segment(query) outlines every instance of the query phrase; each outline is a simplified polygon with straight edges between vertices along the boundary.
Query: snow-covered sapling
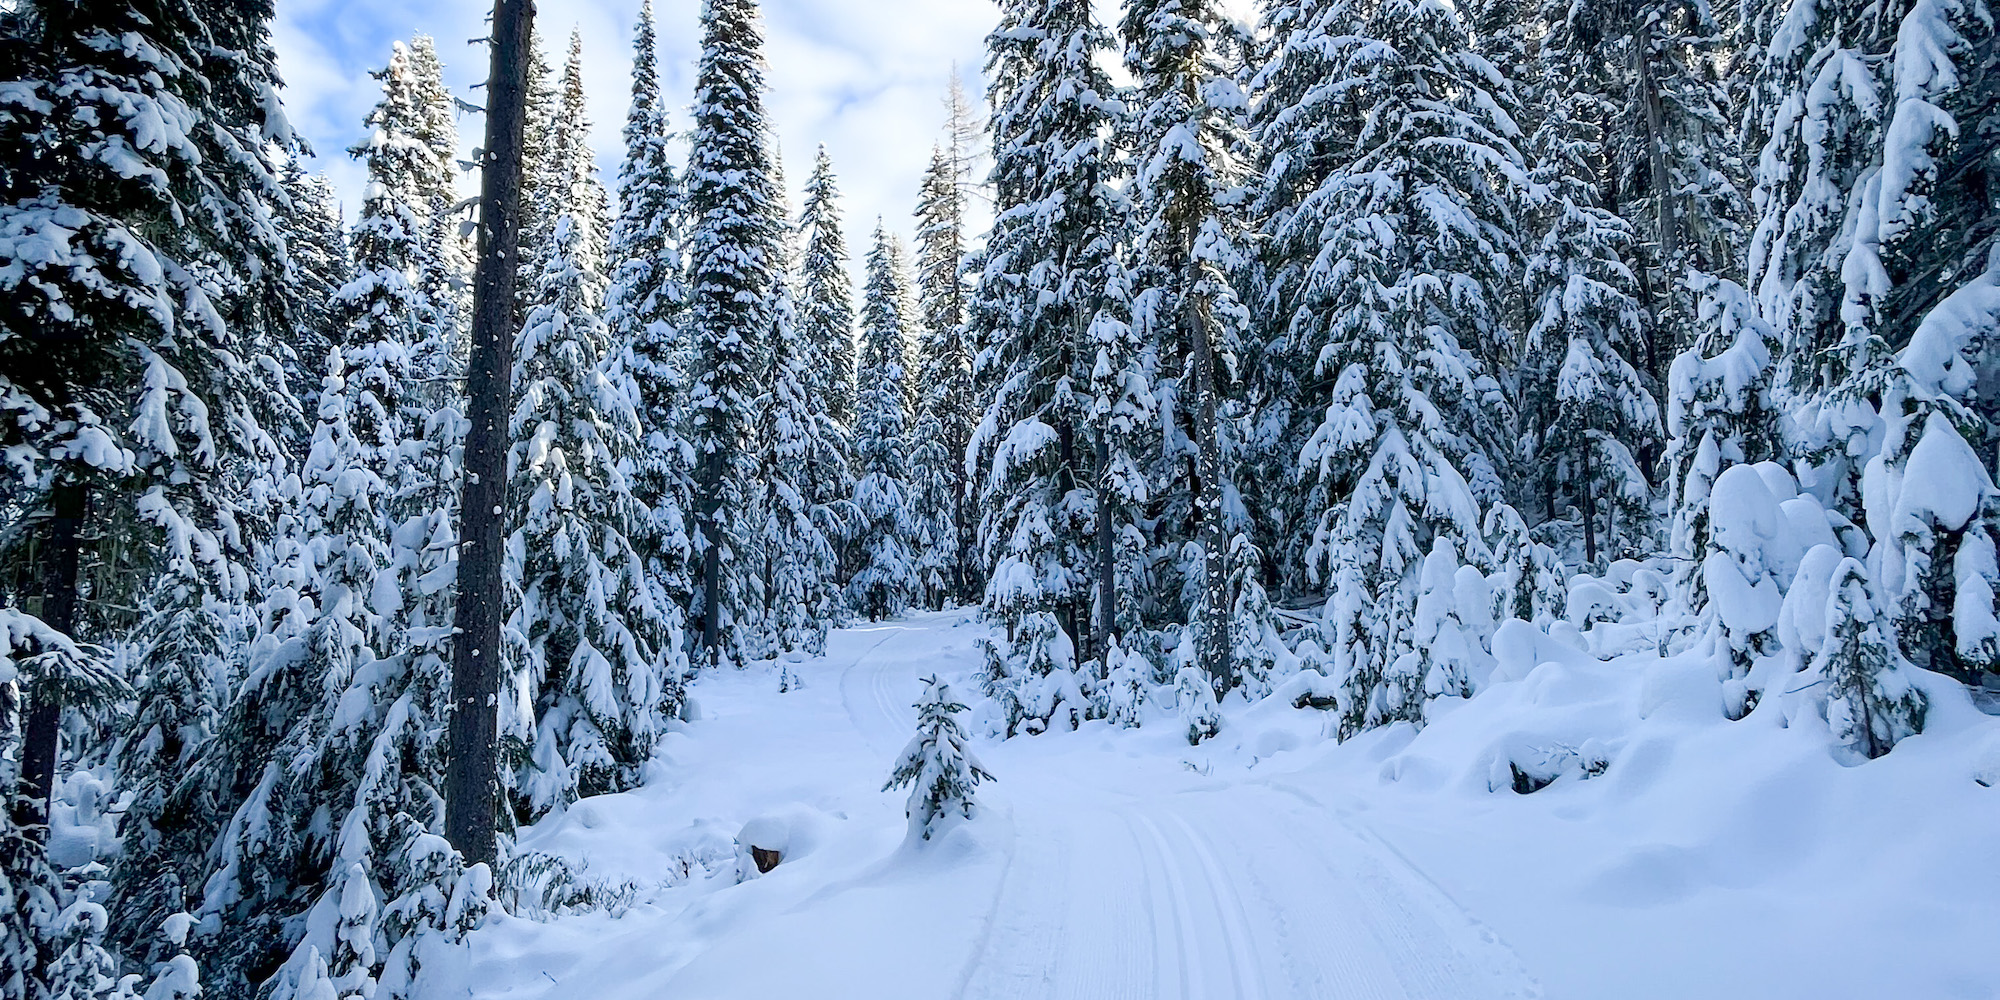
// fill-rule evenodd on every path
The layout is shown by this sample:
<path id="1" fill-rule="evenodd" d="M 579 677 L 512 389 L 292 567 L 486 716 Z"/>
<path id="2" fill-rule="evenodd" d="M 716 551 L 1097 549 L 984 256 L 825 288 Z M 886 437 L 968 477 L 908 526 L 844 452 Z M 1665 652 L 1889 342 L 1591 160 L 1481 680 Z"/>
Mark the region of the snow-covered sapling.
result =
<path id="1" fill-rule="evenodd" d="M 974 793 L 979 781 L 993 779 L 968 749 L 966 735 L 955 717 L 967 707 L 956 700 L 948 684 L 934 676 L 925 680 L 925 688 L 916 705 L 919 715 L 917 733 L 904 750 L 883 791 L 910 786 L 911 791 L 906 808 L 911 840 L 930 840 L 961 818 L 972 819 L 976 808 Z"/>
<path id="2" fill-rule="evenodd" d="M 1215 736 L 1221 729 L 1222 719 L 1219 705 L 1205 674 L 1192 662 L 1191 643 L 1184 637 L 1176 655 L 1180 665 L 1175 678 L 1175 694 L 1177 713 L 1186 729 L 1189 745 L 1198 745 L 1202 740 Z"/>

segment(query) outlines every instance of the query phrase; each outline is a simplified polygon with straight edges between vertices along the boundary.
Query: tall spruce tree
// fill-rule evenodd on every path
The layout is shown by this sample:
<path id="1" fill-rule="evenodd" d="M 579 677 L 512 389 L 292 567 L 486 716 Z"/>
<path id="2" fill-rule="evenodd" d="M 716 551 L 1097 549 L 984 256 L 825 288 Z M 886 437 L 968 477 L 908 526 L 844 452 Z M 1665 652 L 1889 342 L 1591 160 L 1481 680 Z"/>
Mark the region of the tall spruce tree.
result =
<path id="1" fill-rule="evenodd" d="M 283 176 L 287 199 L 278 219 L 290 263 L 282 293 L 291 327 L 290 339 L 279 356 L 291 395 L 301 403 L 304 418 L 317 413 L 317 399 L 326 353 L 339 340 L 342 320 L 334 304 L 334 294 L 351 280 L 353 265 L 346 234 L 331 186 L 323 175 L 307 175 L 296 160 L 286 165 Z M 291 455 L 301 459 L 310 440 L 311 428 L 303 422 Z"/>
<path id="2" fill-rule="evenodd" d="M 640 427 L 630 379 L 619 377 L 608 334 L 592 301 L 603 279 L 590 273 L 588 226 L 560 216 L 533 310 L 516 343 L 510 493 L 520 499 L 509 541 L 510 591 L 518 587 L 518 601 L 508 624 L 520 708 L 532 707 L 532 718 L 503 719 L 503 729 L 521 737 L 525 759 L 516 761 L 506 779 L 522 818 L 532 818 L 584 796 L 621 790 L 633 786 L 667 715 L 679 709 L 679 619 L 661 607 L 633 537 L 647 529 L 646 511 L 632 495 L 624 474 L 639 444 Z"/>
<path id="3" fill-rule="evenodd" d="M 1813 491 L 1870 532 L 1880 573 L 1872 582 L 1911 663 L 1966 680 L 1991 667 L 1996 650 L 1981 628 L 1962 634 L 1955 621 L 1981 622 L 1992 615 L 1990 552 L 2000 531 L 1989 495 L 1991 465 L 1969 456 L 1992 454 L 1995 405 L 1975 392 L 1972 372 L 1989 368 L 1995 313 L 1994 205 L 1980 144 L 1963 137 L 2000 104 L 2000 83 L 1972 68 L 1992 31 L 1983 16 L 1955 4 L 1918 3 L 1891 8 L 1828 1 L 1785 8 L 1757 73 L 1755 121 L 1766 140 L 1757 160 L 1755 202 L 1760 209 L 1749 247 L 1748 286 L 1783 346 L 1773 375 L 1778 404 L 1798 414 L 1783 442 L 1788 455 L 1810 464 Z"/>
<path id="4" fill-rule="evenodd" d="M 222 633 L 242 595 L 248 551 L 258 526 L 239 501 L 243 478 L 279 459 L 280 447 L 259 421 L 268 394 L 286 394 L 277 359 L 257 356 L 283 274 L 282 237 L 273 219 L 285 199 L 275 159 L 295 142 L 276 102 L 269 6 L 22 4 L 0 15 L 0 73 L 13 97 L 0 136 L 0 229 L 9 235 L 0 254 L 0 389 L 11 508 L 26 514 L 13 536 L 16 559 L 34 552 L 9 600 L 24 598 L 48 634 L 75 637 L 101 630 L 146 596 L 142 639 L 158 648 L 178 623 L 193 622 L 199 653 L 148 661 L 138 680 L 138 723 L 174 716 L 130 743 L 128 787 L 143 790 L 128 812 L 131 858 L 122 887 L 156 884 L 151 832 L 170 822 L 157 808 L 188 744 L 205 736 L 211 675 L 199 675 L 191 716 L 167 696 L 191 668 L 204 671 L 219 665 Z M 30 831 L 6 864 L 15 887 L 29 893 L 60 753 L 64 685 L 33 683 L 20 713 L 9 786 L 12 829 Z M 9 937 L 7 962 L 25 958 L 34 978 L 55 959 L 47 941 Z M 142 907 L 122 907 L 114 933 L 121 942 L 157 933 Z M 177 911 L 188 902 L 176 885 L 158 898 Z"/>
<path id="5" fill-rule="evenodd" d="M 804 363 L 806 401 L 823 416 L 816 446 L 801 458 L 805 464 L 797 471 L 797 483 L 828 541 L 845 557 L 856 528 L 851 502 L 855 485 L 851 454 L 855 393 L 855 313 L 838 186 L 830 158 L 822 146 L 816 154 L 796 229 L 800 250 L 795 301 L 797 333 Z"/>
<path id="6" fill-rule="evenodd" d="M 975 417 L 970 346 L 967 341 L 966 310 L 969 293 L 964 280 L 967 236 L 965 228 L 966 203 L 956 155 L 935 146 L 920 189 L 917 217 L 915 289 L 921 314 L 914 386 L 917 403 L 911 422 L 909 462 L 913 499 L 920 529 L 918 574 L 931 603 L 969 600 L 973 594 L 972 514 L 966 495 L 965 451 Z"/>
<path id="7" fill-rule="evenodd" d="M 917 591 L 916 557 L 912 544 L 917 535 L 905 458 L 906 337 L 901 300 L 905 297 L 892 240 L 878 220 L 867 259 L 868 278 L 862 316 L 863 340 L 854 440 L 857 569 L 848 585 L 852 608 L 876 621 L 905 611 Z"/>
<path id="8" fill-rule="evenodd" d="M 1308 558 L 1331 590 L 1323 626 L 1342 687 L 1342 734 L 1396 720 L 1422 720 L 1423 670 L 1413 643 L 1422 562 L 1440 537 L 1464 555 L 1482 551 L 1480 506 L 1502 498 L 1498 453 L 1512 416 L 1490 368 L 1512 357 L 1515 339 L 1502 314 L 1518 255 L 1514 224 L 1527 185 L 1523 159 L 1516 147 L 1510 92 L 1493 81 L 1455 11 L 1438 5 L 1393 2 L 1368 6 L 1330 5 L 1306 34 L 1329 71 L 1301 90 L 1292 115 L 1274 135 L 1302 159 L 1310 149 L 1328 152 L 1278 180 L 1309 192 L 1275 211 L 1267 225 L 1276 259 L 1271 266 L 1285 349 L 1295 354 L 1315 389 L 1301 407 L 1309 430 L 1297 457 L 1299 475 L 1317 480 L 1325 490 Z"/>
<path id="9" fill-rule="evenodd" d="M 1528 320 L 1516 386 L 1523 447 L 1516 498 L 1525 507 L 1543 506 L 1545 520 L 1562 520 L 1573 506 L 1581 523 L 1584 561 L 1594 565 L 1606 550 L 1614 557 L 1637 553 L 1651 539 L 1651 490 L 1643 470 L 1660 448 L 1658 408 L 1646 373 L 1652 354 L 1648 315 L 1638 297 L 1639 281 L 1626 262 L 1635 241 L 1630 225 L 1599 204 L 1600 179 L 1608 167 L 1604 134 L 1597 126 L 1613 108 L 1566 59 L 1542 62 L 1540 78 L 1523 82 L 1534 109 L 1527 144 L 1534 163 L 1525 263 Z"/>
<path id="10" fill-rule="evenodd" d="M 562 183 L 557 175 L 557 137 L 560 126 L 560 92 L 554 71 L 543 52 L 540 30 L 531 23 L 527 47 L 528 61 L 522 145 L 521 214 L 519 231 L 520 257 L 518 263 L 517 310 L 521 319 L 532 306 L 540 261 L 544 259 L 561 206 L 555 199 Z"/>
<path id="11" fill-rule="evenodd" d="M 746 637 L 737 633 L 737 622 L 754 611 L 752 567 L 738 558 L 754 533 L 756 401 L 763 391 L 765 353 L 779 276 L 781 239 L 773 212 L 780 196 L 773 183 L 763 100 L 762 36 L 755 0 L 703 0 L 703 47 L 698 67 L 692 143 L 687 169 L 689 305 L 687 326 L 692 372 L 687 401 L 689 437 L 695 453 L 697 549 L 701 562 L 700 613 L 703 663 L 738 660 Z"/>
<path id="12" fill-rule="evenodd" d="M 839 428 L 808 388 L 810 349 L 799 329 L 789 284 L 781 284 L 774 309 L 770 345 L 772 360 L 769 388 L 760 405 L 768 427 L 759 440 L 759 477 L 764 493 L 761 503 L 764 568 L 763 647 L 775 653 L 799 651 L 814 655 L 824 652 L 828 626 L 844 617 L 835 544 L 853 518 L 846 503 L 829 504 L 813 496 L 814 473 L 845 462 L 838 448 Z"/>
<path id="13" fill-rule="evenodd" d="M 289 502 L 273 539 L 242 684 L 218 724 L 219 736 L 191 766 L 192 778 L 179 781 L 179 795 L 203 806 L 233 813 L 207 853 L 209 869 L 199 915 L 235 931 L 207 956 L 209 988 L 244 995 L 263 985 L 257 978 L 296 944 L 292 916 L 310 908 L 345 868 L 332 860 L 338 846 L 312 829 L 325 803 L 350 799 L 360 759 L 341 753 L 339 744 L 353 735 L 336 715 L 356 678 L 375 678 L 390 634 L 384 606 L 397 599 L 396 589 L 380 586 L 388 564 L 386 531 L 389 491 L 349 419 L 368 390 L 357 384 L 351 396 L 344 361 L 337 350 L 328 357 L 310 451 L 297 476 L 279 485 Z M 331 938 L 319 942 L 335 982 L 358 991 L 374 974 L 368 948 L 336 949 Z"/>
<path id="14" fill-rule="evenodd" d="M 1164 405 L 1170 415 L 1169 440 L 1145 450 L 1159 452 L 1160 483 L 1184 484 L 1187 496 L 1175 506 L 1185 520 L 1171 534 L 1182 542 L 1184 590 L 1197 596 L 1184 611 L 1197 662 L 1219 697 L 1237 683 L 1231 622 L 1235 603 L 1230 560 L 1236 537 L 1249 527 L 1234 506 L 1234 439 L 1229 392 L 1249 315 L 1233 284 L 1246 270 L 1241 249 L 1245 103 L 1224 60 L 1230 25 L 1211 0 L 1143 0 L 1128 7 L 1123 27 L 1127 65 L 1137 80 L 1141 106 L 1131 122 L 1138 162 L 1135 197 L 1140 221 L 1135 264 L 1134 326 L 1139 340 L 1157 351 L 1164 387 L 1157 392 L 1130 361 L 1118 371 L 1115 341 L 1100 348 L 1100 380 L 1098 426 L 1107 443 L 1132 441 L 1155 424 L 1154 409 Z M 1148 470 L 1129 457 L 1108 467 L 1106 492 L 1132 506 L 1147 500 Z M 1138 533 L 1129 514 L 1120 532 Z M 1118 484 L 1119 474 L 1137 481 Z M 1261 640 L 1263 622 L 1253 628 Z"/>
<path id="15" fill-rule="evenodd" d="M 666 115 L 659 86 L 655 31 L 651 5 L 643 4 L 635 29 L 632 99 L 623 135 L 626 152 L 618 180 L 619 212 L 612 226 L 608 250 L 613 271 L 604 309 L 613 353 L 634 383 L 642 440 L 633 460 L 631 492 L 649 508 L 649 524 L 632 540 L 643 552 L 658 600 L 668 610 L 686 608 L 692 591 L 688 513 L 692 509 L 691 452 L 682 433 L 681 402 L 688 376 L 685 342 L 681 332 L 687 296 L 683 280 L 679 181 L 668 157 Z"/>
<path id="16" fill-rule="evenodd" d="M 1026 615 L 1051 612 L 1073 642 L 1087 631 L 1101 550 L 1096 521 L 1098 465 L 1087 427 L 1090 377 L 1105 324 L 1124 325 L 1126 282 L 1118 252 L 1129 207 L 1117 185 L 1123 170 L 1110 140 L 1124 107 L 1099 60 L 1110 40 L 1084 0 L 1010 0 L 988 41 L 994 186 L 997 214 L 971 306 L 982 417 L 968 444 L 968 466 L 975 470 L 986 606 L 1015 628 Z"/>
<path id="17" fill-rule="evenodd" d="M 809 389 L 826 398 L 828 411 L 841 427 L 851 427 L 854 420 L 855 376 L 855 318 L 848 255 L 842 225 L 839 190 L 830 157 L 821 145 L 805 187 L 805 199 L 798 226 L 803 248 L 798 301 L 800 328 L 811 354 Z"/>

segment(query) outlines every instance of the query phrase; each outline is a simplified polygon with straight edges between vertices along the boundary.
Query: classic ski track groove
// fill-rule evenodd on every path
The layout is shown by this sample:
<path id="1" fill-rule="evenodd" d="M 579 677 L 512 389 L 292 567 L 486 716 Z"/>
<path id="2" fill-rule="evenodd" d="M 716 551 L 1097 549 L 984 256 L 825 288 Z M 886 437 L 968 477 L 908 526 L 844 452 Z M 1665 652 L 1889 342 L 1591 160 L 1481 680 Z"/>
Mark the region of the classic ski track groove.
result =
<path id="1" fill-rule="evenodd" d="M 877 746 L 877 736 L 886 734 L 889 727 L 884 723 L 892 721 L 897 717 L 892 713 L 876 724 L 871 725 L 863 720 L 862 713 L 857 710 L 857 698 L 853 684 L 857 681 L 856 672 L 882 646 L 907 633 L 902 631 L 891 631 L 862 651 L 841 673 L 840 684 L 843 705 L 853 726 L 871 746 Z M 870 663 L 865 680 L 869 687 L 868 694 L 878 711 L 884 711 L 887 704 L 887 671 L 876 665 Z M 898 737 L 888 735 L 892 740 Z"/>
<path id="2" fill-rule="evenodd" d="M 965 898 L 971 933 L 931 996 L 968 1000 L 1533 1000 L 1542 994 L 1516 953 L 1383 838 L 1337 808 L 1278 781 L 1252 780 L 1226 785 L 1204 780 L 1191 787 L 1145 782 L 1143 793 L 1123 786 L 1117 772 L 1056 768 L 1034 782 L 1000 784 L 990 793 L 986 844 L 1002 853 L 989 891 Z M 861 647 L 838 676 L 842 712 L 871 753 L 900 748 L 914 724 L 914 712 L 900 706 L 929 662 L 920 653 L 939 625 L 885 623 L 884 635 L 855 637 Z M 1041 742 L 1087 738 L 1058 734 L 1035 738 L 1034 753 L 1062 752 Z"/>
<path id="3" fill-rule="evenodd" d="M 1183 832 L 1216 901 L 1216 910 L 1229 951 L 1236 982 L 1236 996 L 1244 1000 L 1262 1000 L 1265 996 L 1255 944 L 1256 939 L 1249 929 L 1249 921 L 1240 892 L 1223 871 L 1211 840 L 1192 826 L 1184 815 L 1176 813 L 1171 818 Z"/>

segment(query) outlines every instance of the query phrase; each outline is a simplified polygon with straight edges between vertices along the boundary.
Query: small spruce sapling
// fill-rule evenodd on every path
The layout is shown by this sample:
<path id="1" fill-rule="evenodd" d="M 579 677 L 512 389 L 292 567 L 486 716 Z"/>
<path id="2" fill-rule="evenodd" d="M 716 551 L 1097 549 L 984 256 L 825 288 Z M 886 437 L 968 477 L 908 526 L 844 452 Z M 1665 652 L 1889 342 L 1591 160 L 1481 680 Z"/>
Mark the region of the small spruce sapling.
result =
<path id="1" fill-rule="evenodd" d="M 1176 651 L 1176 661 L 1179 665 L 1174 682 L 1177 713 L 1186 730 L 1189 745 L 1198 745 L 1202 740 L 1218 735 L 1222 725 L 1220 707 L 1206 674 L 1195 662 L 1191 627 L 1183 630 L 1180 644 Z"/>
<path id="2" fill-rule="evenodd" d="M 1915 671 L 1898 648 L 1881 599 L 1864 563 L 1848 557 L 1835 570 L 1826 605 L 1826 637 L 1815 666 L 1829 685 L 1828 720 L 1835 736 L 1872 759 L 1887 754 L 1900 739 L 1922 731 L 1928 700 L 1912 680 Z"/>
<path id="3" fill-rule="evenodd" d="M 919 715 L 917 733 L 904 750 L 884 790 L 912 787 L 906 808 L 910 839 L 928 841 L 948 829 L 958 818 L 971 819 L 976 812 L 975 789 L 980 780 L 994 780 L 967 748 L 967 736 L 955 717 L 967 707 L 956 701 L 948 684 L 934 676 L 925 680 L 925 688 L 916 705 Z"/>

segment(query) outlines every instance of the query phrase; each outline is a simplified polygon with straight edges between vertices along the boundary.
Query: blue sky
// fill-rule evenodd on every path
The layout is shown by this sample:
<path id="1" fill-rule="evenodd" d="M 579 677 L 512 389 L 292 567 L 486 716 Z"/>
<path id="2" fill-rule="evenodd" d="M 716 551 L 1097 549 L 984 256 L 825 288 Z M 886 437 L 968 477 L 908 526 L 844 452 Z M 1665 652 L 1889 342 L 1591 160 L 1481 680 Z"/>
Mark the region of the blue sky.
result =
<path id="1" fill-rule="evenodd" d="M 764 6 L 771 109 L 783 147 L 789 184 L 798 190 L 817 144 L 826 143 L 846 195 L 850 245 L 858 260 L 877 214 L 907 236 L 919 177 L 944 120 L 943 97 L 955 61 L 977 106 L 983 38 L 999 16 L 991 0 L 766 0 Z M 368 73 L 386 62 L 392 41 L 427 32 L 436 39 L 450 88 L 477 104 L 472 85 L 485 77 L 485 49 L 465 42 L 481 33 L 491 0 L 278 0 L 274 31 L 289 118 L 316 150 L 311 167 L 329 174 L 351 214 L 363 187 L 362 171 L 344 150 L 364 138 L 362 121 L 379 93 Z M 581 31 L 593 142 L 609 184 L 619 156 L 619 133 L 629 99 L 632 25 L 641 0 L 541 0 L 537 22 L 552 65 L 560 65 L 572 26 Z M 697 49 L 699 0 L 654 0 L 662 54 L 662 77 L 675 128 L 685 128 Z M 484 122 L 476 114 L 459 119 L 463 147 L 476 145 Z"/>

